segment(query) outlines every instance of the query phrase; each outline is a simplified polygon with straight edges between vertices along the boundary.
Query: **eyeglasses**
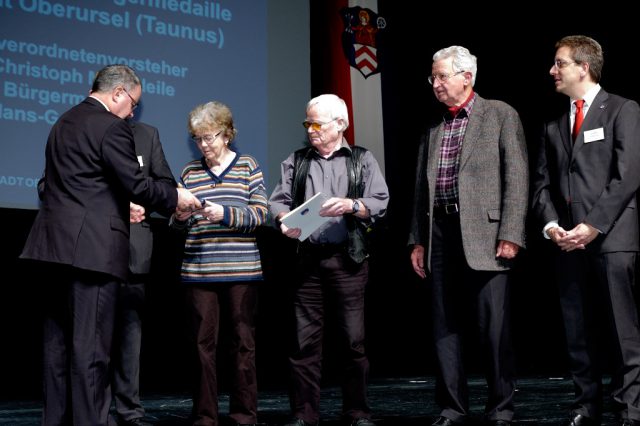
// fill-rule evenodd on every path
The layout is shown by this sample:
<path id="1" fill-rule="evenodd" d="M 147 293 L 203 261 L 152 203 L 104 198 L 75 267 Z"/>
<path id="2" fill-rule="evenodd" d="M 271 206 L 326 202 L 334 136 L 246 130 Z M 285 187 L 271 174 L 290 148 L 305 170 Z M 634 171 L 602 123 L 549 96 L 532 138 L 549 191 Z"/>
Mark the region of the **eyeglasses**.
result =
<path id="1" fill-rule="evenodd" d="M 573 61 L 575 62 L 565 61 L 560 59 L 556 59 L 555 61 L 554 59 L 554 66 L 558 69 L 562 69 L 572 64 L 576 64 L 577 62 Z"/>
<path id="2" fill-rule="evenodd" d="M 309 129 L 310 128 L 314 131 L 320 131 L 322 127 L 323 126 L 332 122 L 338 119 L 339 118 L 333 118 L 333 119 L 327 122 L 321 122 L 303 121 L 302 125 L 305 129 Z"/>
<path id="3" fill-rule="evenodd" d="M 202 136 L 193 136 L 192 139 L 195 143 L 200 144 L 204 142 L 208 145 L 212 145 L 215 140 L 222 134 L 223 130 L 220 130 L 219 132 L 214 135 L 212 134 L 206 134 Z"/>
<path id="4" fill-rule="evenodd" d="M 122 89 L 129 97 L 131 101 L 131 105 L 133 111 L 134 110 L 138 107 L 138 101 L 137 103 L 134 99 L 124 87 Z"/>
<path id="5" fill-rule="evenodd" d="M 440 83 L 444 83 L 454 76 L 455 76 L 463 73 L 467 71 L 459 71 L 452 74 L 448 74 L 444 73 L 436 75 L 431 75 L 427 78 L 428 84 L 433 85 L 437 79 Z"/>

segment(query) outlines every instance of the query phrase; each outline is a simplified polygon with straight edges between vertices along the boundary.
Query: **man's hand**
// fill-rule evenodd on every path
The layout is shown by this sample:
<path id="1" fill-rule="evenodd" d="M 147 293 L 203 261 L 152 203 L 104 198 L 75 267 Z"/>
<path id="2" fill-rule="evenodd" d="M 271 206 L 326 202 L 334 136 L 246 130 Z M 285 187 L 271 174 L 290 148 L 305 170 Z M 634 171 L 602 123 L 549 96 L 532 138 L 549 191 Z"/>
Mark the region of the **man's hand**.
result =
<path id="1" fill-rule="evenodd" d="M 559 240 L 565 236 L 567 232 L 563 227 L 558 226 L 554 226 L 546 230 L 546 232 L 549 237 L 551 241 L 557 244 Z"/>
<path id="2" fill-rule="evenodd" d="M 546 232 L 550 239 L 561 249 L 568 252 L 569 249 L 573 249 L 571 244 L 563 239 L 567 236 L 567 231 L 562 227 L 559 226 L 555 227 L 549 228 Z"/>
<path id="3" fill-rule="evenodd" d="M 183 222 L 187 221 L 193 214 L 194 213 L 190 210 L 182 211 L 181 210 L 177 210 L 174 214 L 174 219 Z"/>
<path id="4" fill-rule="evenodd" d="M 583 249 L 598 236 L 599 232 L 597 229 L 585 223 L 580 223 L 569 231 L 564 231 L 557 239 L 557 243 L 560 248 L 565 251 L 572 251 L 576 249 Z M 548 234 L 551 235 L 548 230 Z"/>
<path id="5" fill-rule="evenodd" d="M 425 254 L 424 246 L 415 244 L 413 248 L 411 255 L 411 262 L 414 270 L 416 274 L 422 278 L 426 278 L 426 273 L 424 267 L 424 252 Z"/>
<path id="6" fill-rule="evenodd" d="M 514 259 L 518 252 L 520 247 L 516 244 L 512 242 L 504 240 L 499 240 L 497 249 L 496 253 L 496 257 L 507 259 Z"/>
<path id="7" fill-rule="evenodd" d="M 184 188 L 177 188 L 178 196 L 178 201 L 176 209 L 177 213 L 183 212 L 190 211 L 201 208 L 202 206 L 199 200 L 188 190 Z"/>
<path id="8" fill-rule="evenodd" d="M 353 199 L 347 198 L 332 197 L 323 203 L 319 212 L 319 215 L 325 217 L 335 217 L 353 213 Z"/>
<path id="9" fill-rule="evenodd" d="M 145 208 L 132 202 L 130 202 L 130 223 L 134 224 L 142 222 L 145 218 Z"/>
<path id="10" fill-rule="evenodd" d="M 279 214 L 278 213 L 277 220 L 280 224 L 280 229 L 282 233 L 286 236 L 290 238 L 295 239 L 299 238 L 302 232 L 300 228 L 290 228 L 288 227 L 280 221 L 286 214 L 287 213 L 283 212 Z"/>

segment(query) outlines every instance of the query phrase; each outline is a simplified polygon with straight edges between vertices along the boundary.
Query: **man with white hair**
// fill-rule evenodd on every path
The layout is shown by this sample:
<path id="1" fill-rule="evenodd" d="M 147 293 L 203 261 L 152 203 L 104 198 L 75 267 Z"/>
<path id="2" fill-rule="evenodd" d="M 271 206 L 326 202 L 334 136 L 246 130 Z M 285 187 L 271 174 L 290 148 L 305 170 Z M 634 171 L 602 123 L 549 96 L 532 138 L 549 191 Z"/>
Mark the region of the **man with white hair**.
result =
<path id="1" fill-rule="evenodd" d="M 336 325 L 343 363 L 343 416 L 347 423 L 356 426 L 373 426 L 366 391 L 369 365 L 364 346 L 364 295 L 368 277 L 368 263 L 364 235 L 366 228 L 385 214 L 389 197 L 388 189 L 375 158 L 364 148 L 349 145 L 343 135 L 349 124 L 347 107 L 343 100 L 333 94 L 324 94 L 313 99 L 307 104 L 305 126 L 311 146 L 292 153 L 281 165 L 281 178 L 269 200 L 269 207 L 284 236 L 295 239 L 301 236 L 301 229 L 288 227 L 279 221 L 283 216 L 321 191 L 329 199 L 321 206 L 320 215 L 328 217 L 328 221 L 298 245 L 298 284 L 295 289 L 294 302 L 296 325 L 296 338 L 294 351 L 290 357 L 293 383 L 290 395 L 293 418 L 286 426 L 318 425 L 320 393 L 323 326 L 326 316 L 331 315 Z"/>
<path id="2" fill-rule="evenodd" d="M 436 385 L 436 399 L 442 410 L 432 426 L 451 426 L 464 424 L 469 417 L 469 399 L 462 352 L 464 330 L 471 325 L 479 335 L 489 393 L 484 415 L 488 425 L 507 426 L 511 424 L 514 412 L 515 372 L 510 333 L 509 271 L 520 248 L 524 246 L 528 191 L 528 164 L 525 138 L 521 122 L 516 111 L 504 102 L 482 98 L 473 90 L 477 69 L 477 59 L 465 47 L 451 46 L 434 54 L 429 82 L 437 99 L 445 106 L 437 121 L 422 138 L 418 156 L 412 227 L 408 244 L 412 245 L 411 261 L 415 272 L 423 279 L 429 275 L 433 332 L 439 369 Z"/>

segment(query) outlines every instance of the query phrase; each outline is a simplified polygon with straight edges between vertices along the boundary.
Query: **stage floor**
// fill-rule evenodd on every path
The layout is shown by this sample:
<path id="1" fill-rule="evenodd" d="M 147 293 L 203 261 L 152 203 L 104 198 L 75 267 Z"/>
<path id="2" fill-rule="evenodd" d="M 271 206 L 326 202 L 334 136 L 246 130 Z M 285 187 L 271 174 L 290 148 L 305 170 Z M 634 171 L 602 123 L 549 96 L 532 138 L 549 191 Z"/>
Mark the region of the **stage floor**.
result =
<path id="1" fill-rule="evenodd" d="M 372 380 L 369 389 L 373 418 L 379 426 L 412 425 L 430 425 L 439 412 L 434 401 L 434 379 L 430 377 L 420 378 L 393 378 Z M 568 415 L 568 409 L 573 397 L 573 384 L 566 378 L 542 377 L 519 378 L 516 396 L 516 425 L 562 425 Z M 146 408 L 148 420 L 160 426 L 187 426 L 191 403 L 189 395 L 157 395 L 143 395 L 143 404 Z M 259 422 L 267 426 L 284 424 L 289 418 L 288 396 L 285 390 L 261 390 L 259 397 Z M 6 401 L 0 401 L 0 425 L 23 426 L 40 424 L 41 401 Z M 321 403 L 322 425 L 331 426 L 341 425 L 340 418 L 341 396 L 339 387 L 328 387 L 323 390 Z M 469 379 L 471 408 L 475 421 L 480 425 L 486 392 L 486 384 L 479 376 Z M 605 400 L 605 412 L 603 416 L 603 426 L 618 424 L 610 410 L 610 402 Z M 228 398 L 223 393 L 220 403 L 220 412 L 226 415 L 228 408 Z M 224 418 L 222 424 L 229 420 Z"/>

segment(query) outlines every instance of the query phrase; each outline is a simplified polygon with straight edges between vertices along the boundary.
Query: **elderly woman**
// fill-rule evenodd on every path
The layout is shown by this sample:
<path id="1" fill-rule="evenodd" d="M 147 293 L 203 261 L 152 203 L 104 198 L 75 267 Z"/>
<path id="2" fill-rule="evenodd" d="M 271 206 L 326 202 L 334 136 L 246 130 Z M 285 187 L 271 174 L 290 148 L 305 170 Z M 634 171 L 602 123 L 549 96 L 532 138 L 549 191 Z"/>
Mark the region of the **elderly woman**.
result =
<path id="1" fill-rule="evenodd" d="M 187 229 L 181 276 L 186 287 L 187 301 L 197 352 L 197 373 L 193 402 L 193 425 L 218 425 L 218 408 L 216 368 L 216 352 L 220 327 L 220 313 L 224 313 L 230 332 L 230 348 L 233 365 L 230 392 L 230 417 L 239 425 L 256 424 L 257 399 L 254 316 L 257 298 L 256 284 L 262 280 L 261 263 L 254 230 L 265 222 L 267 215 L 266 195 L 261 169 L 253 157 L 235 152 L 229 146 L 236 134 L 230 109 L 220 102 L 210 102 L 196 107 L 189 115 L 188 128 L 194 142 L 202 154 L 202 158 L 188 163 L 181 173 L 182 185 L 191 191 L 202 202 L 203 208 L 199 210 L 179 212 L 174 215 L 172 222 L 174 227 Z"/>

